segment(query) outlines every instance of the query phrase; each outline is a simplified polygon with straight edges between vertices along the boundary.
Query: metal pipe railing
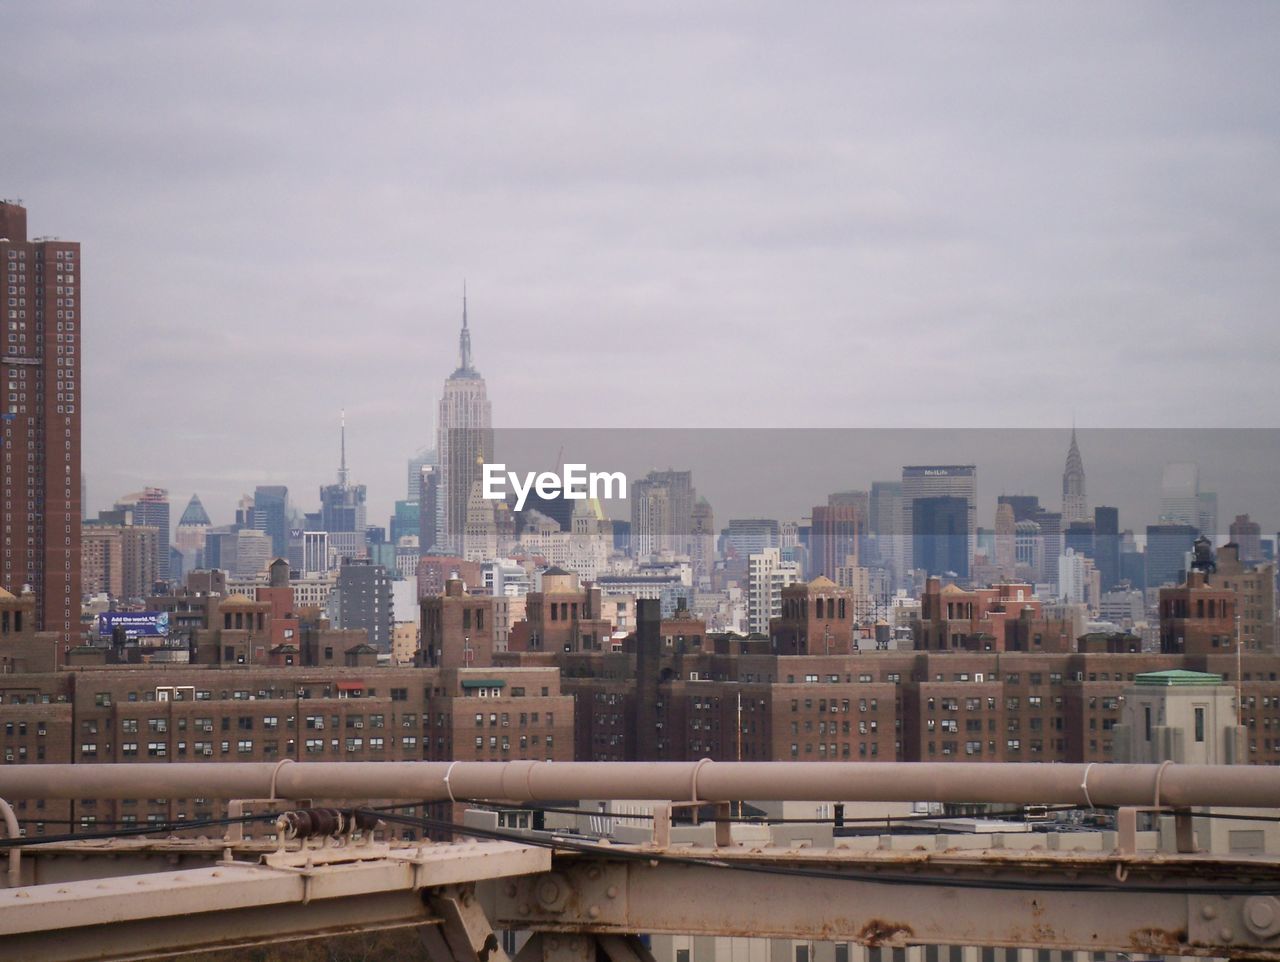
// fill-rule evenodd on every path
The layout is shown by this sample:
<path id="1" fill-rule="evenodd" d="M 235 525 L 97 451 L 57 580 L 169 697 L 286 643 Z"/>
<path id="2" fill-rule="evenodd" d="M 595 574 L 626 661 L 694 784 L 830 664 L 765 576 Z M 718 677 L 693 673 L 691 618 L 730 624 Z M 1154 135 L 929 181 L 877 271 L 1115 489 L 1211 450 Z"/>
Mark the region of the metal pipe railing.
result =
<path id="1" fill-rule="evenodd" d="M 21 849 L 18 845 L 10 848 L 8 859 L 7 882 L 8 888 L 15 888 L 21 886 Z M 19 825 L 12 807 L 4 798 L 0 797 L 0 816 L 3 820 L 7 837 L 15 840 L 21 836 Z"/>
<path id="2" fill-rule="evenodd" d="M 1106 764 L 714 762 L 341 762 L 181 764 L 39 764 L 0 767 L 0 796 L 12 799 L 140 798 L 265 798 L 274 789 L 274 798 L 437 800 L 478 798 L 529 801 L 576 799 L 894 801 L 978 802 L 1180 807 L 1197 806 L 1280 807 L 1280 768 L 1259 766 Z"/>

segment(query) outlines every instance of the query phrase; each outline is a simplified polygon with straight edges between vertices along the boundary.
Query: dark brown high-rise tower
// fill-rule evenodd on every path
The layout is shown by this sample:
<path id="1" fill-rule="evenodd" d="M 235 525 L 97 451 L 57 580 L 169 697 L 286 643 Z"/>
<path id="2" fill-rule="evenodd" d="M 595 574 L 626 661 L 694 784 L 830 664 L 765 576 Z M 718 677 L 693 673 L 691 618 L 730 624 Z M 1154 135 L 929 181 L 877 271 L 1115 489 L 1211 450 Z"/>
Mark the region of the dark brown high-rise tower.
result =
<path id="1" fill-rule="evenodd" d="M 60 649 L 74 643 L 79 633 L 81 594 L 81 356 L 80 244 L 47 237 L 28 242 L 25 208 L 14 202 L 0 200 L 0 263 L 5 286 L 3 350 L 0 360 L 4 404 L 0 408 L 0 450 L 3 460 L 0 508 L 0 585 L 17 594 L 27 584 L 35 591 L 37 629 L 59 633 Z"/>

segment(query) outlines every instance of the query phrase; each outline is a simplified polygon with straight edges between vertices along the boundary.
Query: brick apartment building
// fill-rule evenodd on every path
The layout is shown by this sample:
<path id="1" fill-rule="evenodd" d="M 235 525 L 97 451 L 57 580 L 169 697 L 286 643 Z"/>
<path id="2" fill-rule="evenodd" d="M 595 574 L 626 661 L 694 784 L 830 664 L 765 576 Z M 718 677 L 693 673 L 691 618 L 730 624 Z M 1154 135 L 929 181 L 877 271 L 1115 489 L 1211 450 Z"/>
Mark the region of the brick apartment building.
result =
<path id="1" fill-rule="evenodd" d="M 1132 639 L 1084 636 L 1073 650 L 933 650 L 778 654 L 773 640 L 708 635 L 701 622 L 686 615 L 662 620 L 657 600 L 637 603 L 637 632 L 620 645 L 500 652 L 465 657 L 466 612 L 471 611 L 471 632 L 489 630 L 475 621 L 486 600 L 454 591 L 423 606 L 442 618 L 424 631 L 448 657 L 434 667 L 379 667 L 351 634 L 303 624 L 294 666 L 282 663 L 272 626 L 284 601 L 172 596 L 190 620 L 195 652 L 213 652 L 207 663 L 180 666 L 97 655 L 96 663 L 55 670 L 56 636 L 33 631 L 34 598 L 0 594 L 0 726 L 4 763 L 198 762 L 300 760 L 571 760 L 717 760 L 1106 762 L 1113 760 L 1126 690 L 1140 673 L 1177 668 L 1211 672 L 1235 683 L 1238 653 L 1224 648 L 1152 655 L 1133 650 Z M 208 798 L 31 804 L 18 810 L 36 833 L 60 826 L 189 819 L 221 811 L 213 787 Z M 1280 764 L 1280 656 L 1249 650 L 1238 655 L 1247 757 L 1257 764 Z M 943 629 L 975 615 L 938 606 L 971 602 L 938 590 L 921 637 L 949 637 Z M 540 619 L 550 625 L 550 604 L 564 604 L 572 632 L 595 613 L 578 590 L 546 592 Z M 1189 612 L 1194 616 L 1199 585 L 1192 578 Z M 1188 616 L 1171 604 L 1169 625 Z M 831 590 L 819 583 L 809 601 Z M 770 626 L 782 630 L 789 615 Z"/>
<path id="2" fill-rule="evenodd" d="M 1191 571 L 1184 582 L 1177 586 L 1161 588 L 1159 594 L 1160 630 L 1160 647 L 1162 653 L 1206 654 L 1221 651 L 1235 651 L 1236 641 L 1237 593 L 1229 588 L 1212 586 L 1203 571 Z"/>
<path id="3" fill-rule="evenodd" d="M 70 651 L 73 667 L 57 669 L 58 635 L 35 630 L 35 598 L 0 591 L 0 754 L 4 764 L 53 763 L 209 762 L 475 760 L 573 760 L 573 699 L 561 691 L 556 668 L 380 667 L 362 632 L 335 631 L 323 625 L 301 625 L 299 643 L 274 643 L 277 611 L 290 606 L 283 592 L 258 602 L 243 596 L 177 594 L 156 599 L 182 623 L 192 664 L 154 660 L 172 655 L 171 646 L 79 648 Z M 211 771 L 207 798 L 18 802 L 18 816 L 34 835 L 111 823 L 146 824 L 221 815 L 226 800 L 218 797 L 216 771 Z"/>
<path id="4" fill-rule="evenodd" d="M 1119 722 L 1124 692 L 1138 673 L 1176 668 L 1213 672 L 1235 679 L 1235 657 L 1096 653 L 1056 654 L 943 654 L 920 652 L 870 652 L 849 656 L 791 656 L 703 653 L 668 656 L 655 687 L 637 690 L 635 659 L 619 654 L 565 660 L 562 687 L 575 698 L 575 756 L 584 760 L 689 760 L 706 757 L 721 760 L 808 760 L 1103 762 L 1114 760 L 1112 731 Z M 1246 654 L 1242 661 L 1245 722 L 1251 760 L 1266 764 L 1280 764 L 1280 657 Z M 637 720 L 649 704 L 654 735 L 647 755 L 638 750 Z"/>
<path id="5" fill-rule="evenodd" d="M 0 268 L 6 279 L 4 347 L 0 355 L 0 377 L 7 386 L 0 414 L 0 478 L 0 533 L 3 537 L 3 552 L 0 556 L 0 584 L 16 593 L 25 584 L 34 590 L 36 628 L 56 632 L 63 648 L 77 642 L 80 632 L 81 572 L 81 417 L 80 374 L 83 364 L 80 243 L 47 238 L 28 240 L 26 209 L 18 203 L 0 199 Z"/>
<path id="6" fill-rule="evenodd" d="M 431 667 L 457 668 L 472 665 L 491 665 L 496 645 L 498 599 L 491 596 L 466 594 L 464 583 L 458 579 L 450 579 L 445 583 L 443 593 L 421 600 L 421 617 L 420 662 Z"/>
<path id="7" fill-rule="evenodd" d="M 562 671 L 564 691 L 575 698 L 575 756 L 584 760 L 741 760 L 1105 762 L 1115 758 L 1114 729 L 1121 717 L 1124 691 L 1143 672 L 1181 668 L 1237 677 L 1234 655 L 1212 649 L 1157 655 L 1141 653 L 1133 637 L 1084 636 L 1068 647 L 1055 620 L 1041 618 L 1037 602 L 1014 612 L 1017 587 L 1000 586 L 985 593 L 933 590 L 920 638 L 950 638 L 952 627 L 995 621 L 997 630 L 966 631 L 963 637 L 989 636 L 993 647 L 970 651 L 967 642 L 944 650 L 786 655 L 774 651 L 775 639 L 741 639 L 688 634 L 696 643 L 673 644 L 670 627 L 647 602 L 640 602 L 638 631 L 621 652 L 511 652 L 494 656 L 499 664 L 556 666 Z M 1280 656 L 1249 652 L 1242 657 L 1242 713 L 1251 761 L 1280 764 Z M 794 637 L 803 608 L 788 610 L 770 626 L 776 637 Z M 813 586 L 793 586 L 790 598 L 798 603 Z M 974 604 L 999 617 L 984 619 Z"/>
<path id="8" fill-rule="evenodd" d="M 917 649 L 942 652 L 949 651 L 998 652 L 1024 651 L 1069 652 L 1075 649 L 1075 638 L 1070 621 L 1048 617 L 1029 583 L 1001 582 L 986 588 L 962 589 L 953 584 L 943 586 L 939 578 L 929 578 L 921 598 L 920 618 L 913 626 Z"/>
<path id="9" fill-rule="evenodd" d="M 787 655 L 839 653 L 850 654 L 854 648 L 855 606 L 853 591 L 841 587 L 825 576 L 820 576 L 807 583 L 797 582 L 782 588 L 781 617 L 771 620 L 770 633 L 776 653 Z"/>
<path id="10" fill-rule="evenodd" d="M 1236 593 L 1240 618 L 1240 636 L 1245 651 L 1278 651 L 1276 628 L 1276 562 L 1249 562 L 1242 558 L 1243 546 L 1230 543 L 1219 548 L 1216 555 L 1215 569 L 1207 575 L 1208 586 L 1228 588 Z"/>
<path id="11" fill-rule="evenodd" d="M 560 692 L 558 672 L 546 669 L 294 668 L 240 668 L 113 665 L 52 672 L 0 675 L 0 750 L 6 763 L 269 762 L 289 757 L 297 761 L 357 761 L 573 759 L 573 700 Z M 58 819 L 83 827 L 98 823 L 184 820 L 221 814 L 225 799 L 218 798 L 216 771 L 211 770 L 208 797 L 191 799 L 82 800 L 74 803 L 17 803 L 19 819 L 35 822 L 32 834 L 61 831 Z"/>
<path id="12" fill-rule="evenodd" d="M 577 575 L 555 566 L 542 573 L 541 591 L 527 593 L 525 608 L 525 619 L 512 625 L 507 648 L 514 651 L 571 652 L 600 650 L 607 645 L 612 633 L 612 625 L 603 614 L 602 589 L 593 585 L 582 586 Z"/>

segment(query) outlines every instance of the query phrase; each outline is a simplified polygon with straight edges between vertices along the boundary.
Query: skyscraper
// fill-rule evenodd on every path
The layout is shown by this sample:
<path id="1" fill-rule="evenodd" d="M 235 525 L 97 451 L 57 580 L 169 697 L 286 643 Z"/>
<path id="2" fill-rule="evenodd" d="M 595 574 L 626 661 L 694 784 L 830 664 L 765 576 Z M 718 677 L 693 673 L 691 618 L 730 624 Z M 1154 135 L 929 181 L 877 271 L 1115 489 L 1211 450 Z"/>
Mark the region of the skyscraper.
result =
<path id="1" fill-rule="evenodd" d="M 369 644 L 381 652 L 389 652 L 395 623 L 391 582 L 384 567 L 364 559 L 341 565 L 331 602 L 335 626 L 341 629 L 363 629 L 367 631 Z"/>
<path id="2" fill-rule="evenodd" d="M 345 450 L 345 412 L 340 422 L 340 462 L 337 484 L 323 486 L 320 491 L 321 503 L 320 528 L 330 534 L 330 544 L 340 557 L 364 557 L 367 552 L 366 485 L 352 485 L 349 480 Z"/>
<path id="3" fill-rule="evenodd" d="M 429 520 L 423 517 L 427 493 L 426 488 L 428 475 L 435 475 L 437 461 L 435 450 L 423 447 L 409 459 L 405 500 L 396 502 L 395 517 L 391 525 L 391 542 L 398 545 L 400 536 L 413 533 L 419 540 L 419 554 L 424 554 L 433 546 L 438 519 L 438 498 L 432 497 L 430 506 L 431 516 Z M 429 524 L 432 543 L 425 543 L 425 529 Z M 412 530 L 405 526 L 412 524 Z"/>
<path id="4" fill-rule="evenodd" d="M 131 524 L 119 525 L 90 521 L 85 524 L 82 537 L 83 589 L 87 595 L 106 594 L 117 600 L 141 600 L 154 593 L 157 576 L 158 550 L 158 529 L 152 526 Z"/>
<path id="5" fill-rule="evenodd" d="M 1248 514 L 1236 516 L 1229 529 L 1231 541 L 1239 546 L 1238 557 L 1241 562 L 1250 563 L 1256 563 L 1263 559 L 1261 544 L 1261 525 L 1257 522 L 1251 520 Z"/>
<path id="6" fill-rule="evenodd" d="M 420 555 L 425 555 L 438 546 L 439 540 L 440 505 L 440 472 L 438 467 L 433 465 L 424 465 L 421 470 L 419 513 L 419 547 Z"/>
<path id="7" fill-rule="evenodd" d="M 976 540 L 976 467 L 972 465 L 927 465 L 923 466 L 904 466 L 902 473 L 902 491 L 904 570 L 911 570 L 921 566 L 913 560 L 914 542 L 914 500 L 926 498 L 963 498 L 967 504 L 966 563 L 963 567 L 967 574 Z"/>
<path id="8" fill-rule="evenodd" d="M 1110 506 L 1097 506 L 1094 510 L 1094 529 L 1095 563 L 1099 573 L 1101 590 L 1109 591 L 1121 581 L 1120 564 L 1120 533 L 1118 521 L 1118 509 Z"/>
<path id="9" fill-rule="evenodd" d="M 1197 525 L 1199 532 L 1213 543 L 1217 545 L 1218 537 L 1218 497 L 1216 492 L 1202 490 L 1197 495 Z"/>
<path id="10" fill-rule="evenodd" d="M 1038 496 L 1030 495 L 1000 495 L 997 501 L 998 505 L 1008 505 L 1012 509 L 1015 523 L 1034 519 L 1041 509 Z"/>
<path id="11" fill-rule="evenodd" d="M 420 506 L 418 500 L 397 500 L 394 505 L 394 513 L 390 519 L 389 530 L 389 540 L 392 545 L 398 545 L 401 538 L 411 534 L 414 539 L 418 538 L 420 530 Z"/>
<path id="12" fill-rule="evenodd" d="M 1096 537 L 1094 520 L 1082 521 L 1077 520 L 1070 523 L 1063 533 L 1063 551 L 1069 550 L 1091 559 L 1095 557 Z"/>
<path id="13" fill-rule="evenodd" d="M 1086 492 L 1086 478 L 1082 459 L 1077 442 L 1076 433 L 1073 426 L 1070 444 L 1062 480 L 1062 493 L 1063 501 L 1062 518 L 1064 526 L 1069 527 L 1072 522 L 1092 520 L 1089 515 Z"/>
<path id="14" fill-rule="evenodd" d="M 174 546 L 183 554 L 186 570 L 190 571 L 204 566 L 203 556 L 206 534 L 211 526 L 211 521 L 198 495 L 193 494 L 181 516 L 175 532 Z"/>
<path id="15" fill-rule="evenodd" d="M 812 510 L 811 548 L 809 577 L 813 578 L 821 575 L 835 580 L 840 567 L 860 564 L 860 539 L 865 529 L 865 498 L 862 504 L 844 502 L 815 506 Z"/>
<path id="16" fill-rule="evenodd" d="M 127 495 L 117 500 L 116 509 L 128 512 L 131 517 L 130 525 L 153 527 L 157 530 L 157 548 L 155 569 L 156 579 L 166 582 L 169 578 L 170 530 L 170 508 L 167 489 L 147 487 L 143 491 Z"/>
<path id="17" fill-rule="evenodd" d="M 872 535 L 889 537 L 900 533 L 902 521 L 901 505 L 902 493 L 902 481 L 874 481 L 871 486 L 868 500 L 869 530 Z"/>
<path id="18" fill-rule="evenodd" d="M 690 555 L 692 550 L 693 510 L 697 500 L 691 471 L 650 471 L 645 478 L 631 484 L 631 539 L 632 557 L 647 561 L 652 556 L 668 550 L 677 555 Z"/>
<path id="19" fill-rule="evenodd" d="M 1187 556 L 1191 552 L 1199 529 L 1193 524 L 1173 522 L 1162 522 L 1147 526 L 1146 557 L 1146 586 L 1150 588 L 1177 584 L 1182 580 L 1187 567 Z"/>
<path id="20" fill-rule="evenodd" d="M 406 501 L 420 501 L 423 470 L 424 466 L 434 466 L 438 463 L 435 449 L 423 447 L 407 461 Z"/>
<path id="21" fill-rule="evenodd" d="M 780 548 L 780 527 L 777 519 L 730 519 L 725 532 L 725 550 L 744 560 L 751 554 L 759 553 L 771 548 Z"/>
<path id="22" fill-rule="evenodd" d="M 748 560 L 747 625 L 749 632 L 764 635 L 768 635 L 770 619 L 781 615 L 782 588 L 802 579 L 799 562 L 782 560 L 779 549 L 770 548 L 761 552 L 750 555 Z"/>
<path id="23" fill-rule="evenodd" d="M 1042 552 L 1042 557 L 1038 580 L 1057 586 L 1059 577 L 1058 566 L 1063 547 L 1063 527 L 1061 512 L 1051 512 L 1042 508 L 1032 517 L 1038 526 Z"/>
<path id="24" fill-rule="evenodd" d="M 287 552 L 288 518 L 288 487 L 281 485 L 261 485 L 256 488 L 254 496 L 254 528 L 264 531 L 271 538 L 271 550 L 274 557 L 285 557 Z"/>
<path id="25" fill-rule="evenodd" d="M 6 276 L 5 338 L 0 363 L 5 399 L 0 410 L 0 449 L 3 453 L 3 497 L 0 501 L 0 531 L 4 541 L 0 567 L 0 585 L 17 594 L 28 584 L 36 594 L 36 630 L 57 631 L 62 647 L 73 643 L 79 633 L 81 593 L 81 410 L 80 387 L 81 356 L 79 287 L 80 243 L 50 239 L 27 241 L 26 209 L 17 202 L 0 201 L 0 263 Z"/>
<path id="26" fill-rule="evenodd" d="M 437 450 L 439 459 L 440 479 L 439 490 L 441 523 L 437 541 L 451 553 L 460 554 L 468 516 L 468 507 L 473 489 L 481 484 L 483 463 L 493 460 L 493 437 L 491 404 L 487 397 L 485 382 L 473 365 L 468 321 L 466 293 L 464 288 L 462 326 L 459 337 L 459 366 L 446 380 L 439 406 Z"/>
<path id="27" fill-rule="evenodd" d="M 968 581 L 971 555 L 970 549 L 969 502 L 965 497 L 939 496 L 912 499 L 912 545 L 913 567 L 924 571 L 930 575 L 954 575 L 961 581 Z"/>
<path id="28" fill-rule="evenodd" d="M 1016 521 L 1012 506 L 1006 503 L 998 503 L 994 525 L 994 563 L 1002 578 L 1014 578 L 1016 560 Z"/>
<path id="29" fill-rule="evenodd" d="M 1165 465 L 1162 480 L 1160 516 L 1161 523 L 1186 525 L 1198 529 L 1200 524 L 1199 479 L 1198 464 L 1190 462 L 1176 462 Z"/>

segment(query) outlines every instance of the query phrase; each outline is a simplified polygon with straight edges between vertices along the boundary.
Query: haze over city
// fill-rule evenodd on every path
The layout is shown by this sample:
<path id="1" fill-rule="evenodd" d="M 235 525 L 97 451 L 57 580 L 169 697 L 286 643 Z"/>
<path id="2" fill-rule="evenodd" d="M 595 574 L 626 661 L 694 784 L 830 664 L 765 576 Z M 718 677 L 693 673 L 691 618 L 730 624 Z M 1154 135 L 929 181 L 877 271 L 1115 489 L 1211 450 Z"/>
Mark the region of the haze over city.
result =
<path id="1" fill-rule="evenodd" d="M 439 383 L 454 367 L 463 278 L 467 279 L 477 364 L 488 378 L 496 427 L 1071 427 L 1273 426 L 1277 410 L 1274 250 L 1280 12 L 1262 5 L 1028 9 L 985 4 L 867 8 L 655 5 L 445 10 L 394 5 L 377 18 L 349 5 L 172 7 L 127 3 L 18 6 L 7 11 L 0 52 L 7 101 L 0 161 L 6 191 L 31 209 L 32 233 L 74 237 L 86 245 L 85 460 L 91 512 L 146 484 L 166 485 L 179 505 L 194 490 L 218 518 L 257 483 L 282 483 L 304 501 L 336 471 L 338 411 L 346 407 L 352 476 L 369 485 L 372 518 L 384 517 L 401 494 L 404 458 L 432 442 Z"/>

